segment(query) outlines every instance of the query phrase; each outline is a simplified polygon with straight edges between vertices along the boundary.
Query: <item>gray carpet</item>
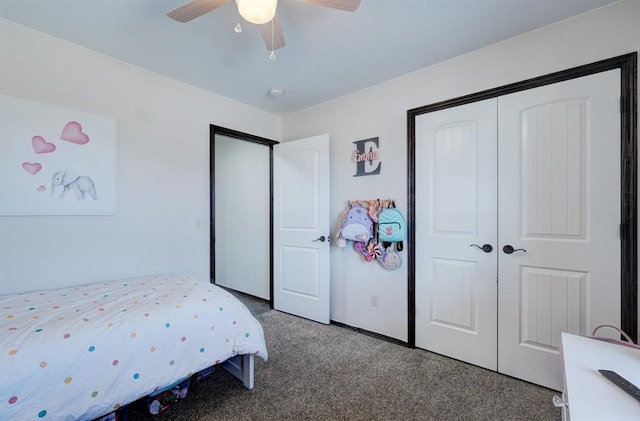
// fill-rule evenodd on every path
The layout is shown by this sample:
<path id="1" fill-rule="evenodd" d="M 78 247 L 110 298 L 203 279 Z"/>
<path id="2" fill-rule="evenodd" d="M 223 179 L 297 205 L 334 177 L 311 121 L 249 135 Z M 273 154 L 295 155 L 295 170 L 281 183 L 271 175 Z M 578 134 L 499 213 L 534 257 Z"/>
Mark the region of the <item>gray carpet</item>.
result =
<path id="1" fill-rule="evenodd" d="M 541 420 L 557 420 L 561 418 L 560 411 L 551 404 L 552 397 L 556 392 L 422 350 L 410 349 L 333 325 L 327 326 L 271 310 L 258 316 L 264 327 L 269 357 L 267 362 L 256 359 L 255 389 L 248 390 L 238 381 L 222 370 L 199 382 L 193 382 L 189 396 L 168 411 L 154 417 L 157 421 L 174 420 Z M 134 412 L 130 419 L 142 417 Z"/>

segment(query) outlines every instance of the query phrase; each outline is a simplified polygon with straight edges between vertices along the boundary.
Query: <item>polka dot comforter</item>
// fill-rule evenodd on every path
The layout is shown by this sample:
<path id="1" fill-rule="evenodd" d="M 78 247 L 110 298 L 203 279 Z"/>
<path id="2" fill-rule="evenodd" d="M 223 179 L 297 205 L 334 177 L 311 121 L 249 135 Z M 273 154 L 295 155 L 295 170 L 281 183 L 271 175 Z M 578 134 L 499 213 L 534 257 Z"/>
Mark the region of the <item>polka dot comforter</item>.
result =
<path id="1" fill-rule="evenodd" d="M 106 282 L 60 289 L 25 293 L 0 297 L 0 420 L 91 420 L 199 371 L 239 354 L 255 354 L 266 360 L 267 354 L 262 327 L 241 302 L 224 290 L 208 282 L 182 276 L 157 276 Z"/>

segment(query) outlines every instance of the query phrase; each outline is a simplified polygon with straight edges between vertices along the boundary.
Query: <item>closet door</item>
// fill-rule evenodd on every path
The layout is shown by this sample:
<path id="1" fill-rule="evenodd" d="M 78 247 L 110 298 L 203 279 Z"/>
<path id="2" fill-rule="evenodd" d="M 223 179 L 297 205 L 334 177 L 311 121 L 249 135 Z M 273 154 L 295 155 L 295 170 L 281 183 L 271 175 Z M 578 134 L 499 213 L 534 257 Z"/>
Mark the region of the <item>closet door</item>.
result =
<path id="1" fill-rule="evenodd" d="M 620 78 L 619 69 L 508 95 L 498 98 L 499 136 L 499 245 L 498 249 L 499 281 L 498 367 L 500 372 L 558 390 L 562 388 L 559 355 L 560 332 L 588 335 L 596 325 L 604 323 L 620 325 L 620 117 L 619 112 Z M 508 245 L 517 250 L 509 254 L 502 249 Z"/>
<path id="2" fill-rule="evenodd" d="M 416 346 L 493 370 L 497 368 L 497 335 L 496 331 L 497 297 L 496 274 L 497 270 L 496 181 L 497 164 L 496 99 L 483 101 L 421 115 L 416 118 L 416 216 L 416 323 Z"/>

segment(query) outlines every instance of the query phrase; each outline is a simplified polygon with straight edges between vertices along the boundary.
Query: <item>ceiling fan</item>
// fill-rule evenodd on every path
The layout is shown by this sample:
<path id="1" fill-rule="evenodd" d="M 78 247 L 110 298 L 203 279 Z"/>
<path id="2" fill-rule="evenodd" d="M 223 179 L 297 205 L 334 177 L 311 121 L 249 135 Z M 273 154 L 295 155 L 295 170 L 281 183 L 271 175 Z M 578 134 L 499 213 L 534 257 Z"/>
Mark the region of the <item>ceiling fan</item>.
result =
<path id="1" fill-rule="evenodd" d="M 277 0 L 235 0 L 237 4 L 239 14 L 246 20 L 251 23 L 258 24 L 267 49 L 273 53 L 274 50 L 284 47 L 285 43 L 282 27 L 276 14 Z M 185 4 L 167 13 L 167 16 L 179 22 L 185 23 L 209 12 L 231 1 L 232 0 L 191 0 Z M 305 3 L 352 12 L 358 9 L 361 0 L 297 0 Z M 236 32 L 241 27 L 237 26 Z"/>

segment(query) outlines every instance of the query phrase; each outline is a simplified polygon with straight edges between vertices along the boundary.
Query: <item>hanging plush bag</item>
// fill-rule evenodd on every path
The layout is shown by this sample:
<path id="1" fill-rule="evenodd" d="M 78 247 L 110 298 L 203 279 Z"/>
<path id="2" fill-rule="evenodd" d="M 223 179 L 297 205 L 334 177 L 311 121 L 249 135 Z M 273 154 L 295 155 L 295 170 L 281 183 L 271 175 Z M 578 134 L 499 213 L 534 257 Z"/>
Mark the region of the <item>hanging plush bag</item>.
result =
<path id="1" fill-rule="evenodd" d="M 377 259 L 384 268 L 389 270 L 393 270 L 398 269 L 401 265 L 401 261 L 400 256 L 397 252 L 392 250 L 391 248 L 387 248 L 387 249 L 383 251 Z"/>
<path id="2" fill-rule="evenodd" d="M 395 207 L 395 203 L 391 202 L 389 207 L 383 210 L 378 217 L 378 231 L 379 241 L 383 243 L 396 243 L 396 250 L 400 252 L 403 248 L 403 243 L 405 236 L 406 227 L 404 218 L 401 212 Z"/>
<path id="3" fill-rule="evenodd" d="M 367 209 L 359 205 L 351 207 L 347 213 L 340 231 L 340 236 L 345 239 L 360 242 L 366 242 L 373 237 L 373 223 L 370 217 Z"/>

